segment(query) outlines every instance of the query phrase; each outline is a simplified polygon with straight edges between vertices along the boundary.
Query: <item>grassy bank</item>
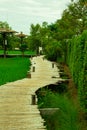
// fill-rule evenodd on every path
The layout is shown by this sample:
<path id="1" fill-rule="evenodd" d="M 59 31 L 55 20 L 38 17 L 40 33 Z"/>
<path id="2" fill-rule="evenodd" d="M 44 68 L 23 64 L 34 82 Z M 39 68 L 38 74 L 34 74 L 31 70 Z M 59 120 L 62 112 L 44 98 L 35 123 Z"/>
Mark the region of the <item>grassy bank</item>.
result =
<path id="1" fill-rule="evenodd" d="M 55 113 L 53 115 L 45 116 L 47 115 L 42 115 L 46 122 L 47 130 L 80 130 L 80 127 L 78 119 L 78 113 L 77 109 L 74 105 L 65 95 L 61 95 L 57 93 L 53 93 L 52 91 L 45 89 L 47 90 L 43 90 L 44 94 L 43 96 L 43 93 L 41 97 L 41 95 L 42 91 L 41 94 L 39 91 L 38 100 L 38 104 L 39 108 L 59 108 L 59 110 Z"/>
<path id="2" fill-rule="evenodd" d="M 47 130 L 87 130 L 87 123 L 84 117 L 84 112 L 83 114 L 79 103 L 79 102 L 77 94 L 77 89 L 73 81 L 69 70 L 67 66 L 65 65 L 60 67 L 60 71 L 62 71 L 62 78 L 63 78 L 67 77 L 69 80 L 68 84 L 64 83 L 63 83 L 56 85 L 51 85 L 45 86 L 45 87 L 40 89 L 36 92 L 38 99 L 38 107 L 41 109 L 46 108 L 58 108 L 60 109 L 53 114 L 54 115 L 50 114 L 51 115 L 42 114 L 42 116 L 45 120 L 46 121 L 45 125 L 47 126 Z"/>
<path id="3" fill-rule="evenodd" d="M 0 85 L 4 84 L 8 82 L 15 81 L 19 79 L 21 79 L 25 77 L 26 77 L 27 73 L 28 69 L 29 71 L 30 62 L 28 58 L 5 58 L 7 59 L 0 58 Z"/>

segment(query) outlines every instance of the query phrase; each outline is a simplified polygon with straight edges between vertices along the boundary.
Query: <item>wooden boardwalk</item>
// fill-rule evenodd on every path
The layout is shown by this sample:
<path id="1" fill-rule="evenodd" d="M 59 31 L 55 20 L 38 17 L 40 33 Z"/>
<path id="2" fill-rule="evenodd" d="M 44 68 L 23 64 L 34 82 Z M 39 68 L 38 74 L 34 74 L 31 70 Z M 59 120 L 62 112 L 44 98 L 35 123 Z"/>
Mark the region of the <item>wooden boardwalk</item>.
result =
<path id="1" fill-rule="evenodd" d="M 35 94 L 35 91 L 40 88 L 47 85 L 56 83 L 59 79 L 60 80 L 62 79 L 58 78 L 59 76 L 57 67 L 54 65 L 53 69 L 52 67 L 52 63 L 46 60 L 43 60 L 42 56 L 38 56 L 40 57 L 35 57 L 30 61 L 32 61 L 31 72 L 31 78 L 27 78 L 13 82 L 5 84 L 5 85 L 0 86 L 0 130 L 45 130 L 44 122 L 45 121 L 41 118 L 39 110 L 37 105 L 32 105 L 32 95 Z M 33 72 L 33 67 L 35 67 L 35 72 Z M 57 78 L 52 78 L 52 76 L 57 76 Z M 16 74 L 16 70 L 14 70 L 15 72 Z"/>

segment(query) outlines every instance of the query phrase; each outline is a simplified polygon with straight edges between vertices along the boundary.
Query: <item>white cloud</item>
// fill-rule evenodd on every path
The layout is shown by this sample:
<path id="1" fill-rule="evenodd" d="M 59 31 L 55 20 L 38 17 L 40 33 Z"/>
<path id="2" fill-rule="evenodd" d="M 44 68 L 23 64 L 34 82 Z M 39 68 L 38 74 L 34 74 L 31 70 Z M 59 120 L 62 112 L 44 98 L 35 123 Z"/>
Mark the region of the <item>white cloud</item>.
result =
<path id="1" fill-rule="evenodd" d="M 61 15 L 61 14 L 64 9 L 66 6 L 70 1 L 71 0 L 60 0 L 62 1 L 54 0 L 24 0 L 26 1 L 22 0 L 0 0 L 0 21 L 8 21 L 8 22 L 11 26 L 17 30 L 17 29 L 21 31 L 26 31 L 26 26 L 29 27 L 31 23 L 40 23 L 44 21 L 51 22 L 55 21 L 62 16 Z"/>

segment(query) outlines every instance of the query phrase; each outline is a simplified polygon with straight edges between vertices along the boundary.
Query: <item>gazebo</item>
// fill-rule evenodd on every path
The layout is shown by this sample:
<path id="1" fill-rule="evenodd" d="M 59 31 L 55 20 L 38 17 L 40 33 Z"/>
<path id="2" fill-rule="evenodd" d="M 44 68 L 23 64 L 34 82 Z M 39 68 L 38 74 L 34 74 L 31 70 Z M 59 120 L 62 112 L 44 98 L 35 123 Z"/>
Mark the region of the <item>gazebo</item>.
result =
<path id="1" fill-rule="evenodd" d="M 23 40 L 27 35 L 22 32 L 21 32 L 18 34 L 17 35 L 21 40 L 21 46 L 23 44 Z"/>
<path id="2" fill-rule="evenodd" d="M 6 40 L 7 35 L 15 33 L 18 33 L 16 31 L 9 29 L 4 28 L 0 28 L 0 34 L 1 34 L 3 38 L 3 42 L 4 52 L 4 58 L 6 58 L 6 54 L 7 44 L 7 38 Z"/>
<path id="3" fill-rule="evenodd" d="M 27 47 L 26 44 L 23 44 L 23 40 L 27 35 L 22 32 L 21 32 L 15 36 L 18 36 L 19 37 L 21 41 L 20 42 L 21 46 L 20 44 L 20 48 L 22 52 L 22 56 L 24 56 L 24 51 L 25 51 Z"/>

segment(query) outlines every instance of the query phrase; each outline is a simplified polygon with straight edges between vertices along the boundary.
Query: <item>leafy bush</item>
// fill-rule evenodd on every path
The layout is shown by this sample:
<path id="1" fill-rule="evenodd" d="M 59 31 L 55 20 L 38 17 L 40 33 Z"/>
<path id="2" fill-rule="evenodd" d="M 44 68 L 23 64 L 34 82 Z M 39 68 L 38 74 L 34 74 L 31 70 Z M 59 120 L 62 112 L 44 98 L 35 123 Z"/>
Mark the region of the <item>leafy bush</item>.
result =
<path id="1" fill-rule="evenodd" d="M 46 47 L 45 50 L 46 58 L 52 61 L 57 61 L 57 59 L 62 59 L 62 54 L 63 56 L 62 52 L 63 53 L 62 51 L 60 42 L 55 41 L 51 41 Z"/>
<path id="2" fill-rule="evenodd" d="M 27 45 L 25 44 L 21 44 L 20 49 L 24 56 L 24 53 L 27 49 Z"/>
<path id="3" fill-rule="evenodd" d="M 38 103 L 40 108 L 59 108 L 59 110 L 55 113 L 52 115 L 42 116 L 45 118 L 47 127 L 48 130 L 80 130 L 80 128 L 78 122 L 78 115 L 77 110 L 71 101 L 65 96 L 59 94 L 55 94 L 52 92 L 48 90 L 45 90 L 45 97 L 44 95 L 41 99 L 39 94 L 38 97 Z"/>

